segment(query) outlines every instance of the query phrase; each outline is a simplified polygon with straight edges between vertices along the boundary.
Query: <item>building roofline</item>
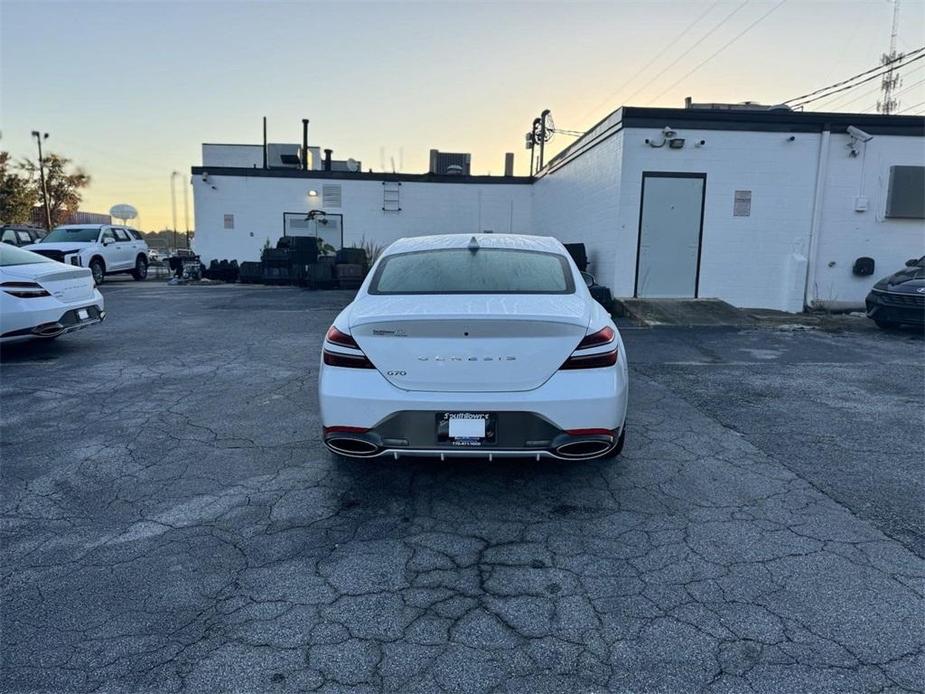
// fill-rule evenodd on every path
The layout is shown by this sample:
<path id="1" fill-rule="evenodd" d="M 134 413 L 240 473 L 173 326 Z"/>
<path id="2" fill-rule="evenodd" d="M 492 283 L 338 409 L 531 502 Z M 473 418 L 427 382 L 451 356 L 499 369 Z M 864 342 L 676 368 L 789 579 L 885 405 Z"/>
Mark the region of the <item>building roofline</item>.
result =
<path id="1" fill-rule="evenodd" d="M 925 136 L 925 116 L 913 116 L 849 113 L 795 111 L 788 110 L 665 108 L 624 106 L 615 110 L 599 121 L 580 137 L 552 158 L 538 175 L 545 175 L 571 159 L 624 128 L 656 128 L 685 126 L 705 130 L 762 131 L 771 132 L 816 133 L 825 130 L 835 133 L 845 133 L 850 124 L 876 135 Z M 603 130 L 594 132 L 616 116 L 618 117 Z"/>
<path id="2" fill-rule="evenodd" d="M 351 180 L 387 182 L 454 183 L 463 184 L 467 183 L 520 185 L 532 183 L 532 179 L 527 176 L 452 175 L 444 175 L 427 173 L 421 174 L 375 172 L 362 172 L 310 170 L 275 168 L 268 169 L 244 167 L 227 167 L 193 166 L 190 171 L 194 175 L 201 175 L 205 173 L 216 176 L 231 176 L 336 180 Z"/>

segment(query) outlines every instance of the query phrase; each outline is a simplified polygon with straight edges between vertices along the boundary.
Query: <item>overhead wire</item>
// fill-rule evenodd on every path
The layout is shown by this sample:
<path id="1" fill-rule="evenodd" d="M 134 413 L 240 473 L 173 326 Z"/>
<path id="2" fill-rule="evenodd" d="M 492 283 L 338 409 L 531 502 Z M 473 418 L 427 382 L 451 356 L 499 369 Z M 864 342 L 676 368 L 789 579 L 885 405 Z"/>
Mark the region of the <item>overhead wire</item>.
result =
<path id="1" fill-rule="evenodd" d="M 619 87 L 608 95 L 604 100 L 582 115 L 582 120 L 610 102 L 628 86 L 638 78 L 656 62 L 679 43 L 678 42 L 719 4 L 722 0 L 716 0 L 711 4 L 681 31 L 668 42 L 639 70 L 635 70 L 633 76 L 627 80 Z"/>
<path id="2" fill-rule="evenodd" d="M 894 69 L 898 69 L 893 65 L 898 61 L 891 61 L 884 66 L 882 71 L 874 74 L 862 73 L 868 75 L 863 79 L 858 81 L 853 84 L 846 85 L 811 98 L 806 99 L 802 101 L 791 100 L 788 102 L 784 102 L 795 108 L 824 99 L 835 94 L 853 89 L 860 85 L 881 77 L 888 72 Z M 901 67 L 903 67 L 925 58 L 925 53 L 919 53 L 915 57 L 906 60 Z"/>
<path id="3" fill-rule="evenodd" d="M 743 30 L 734 37 L 697 65 L 659 93 L 652 100 L 656 100 L 672 89 L 697 71 L 707 63 L 729 47 L 787 2 L 787 0 L 778 0 L 780 1 L 767 12 L 750 24 Z"/>
<path id="4" fill-rule="evenodd" d="M 782 103 L 788 104 L 803 100 L 834 88 L 839 87 L 871 73 L 877 71 L 887 68 L 910 57 L 925 51 L 925 45 L 913 51 L 907 53 L 892 60 L 857 74 L 828 86 L 820 88 L 797 97 L 786 100 Z"/>
<path id="5" fill-rule="evenodd" d="M 899 113 L 901 114 L 906 112 L 920 107 L 925 106 L 925 101 L 923 101 L 908 107 L 898 112 Z"/>
<path id="6" fill-rule="evenodd" d="M 828 109 L 837 107 L 842 108 L 868 97 L 878 93 L 882 90 L 879 86 L 873 89 L 865 91 L 859 95 L 845 94 L 835 97 L 831 104 L 826 104 L 824 108 Z M 902 77 L 907 77 L 920 71 L 925 69 L 925 64 L 906 72 Z M 896 96 L 913 88 L 922 82 L 922 79 L 897 93 Z"/>
<path id="7" fill-rule="evenodd" d="M 646 89 L 659 78 L 701 44 L 740 11 L 748 5 L 749 0 L 745 0 L 742 4 L 738 6 L 715 25 L 697 41 L 674 60 L 666 66 L 660 71 L 643 86 L 621 101 L 625 104 L 631 99 Z"/>

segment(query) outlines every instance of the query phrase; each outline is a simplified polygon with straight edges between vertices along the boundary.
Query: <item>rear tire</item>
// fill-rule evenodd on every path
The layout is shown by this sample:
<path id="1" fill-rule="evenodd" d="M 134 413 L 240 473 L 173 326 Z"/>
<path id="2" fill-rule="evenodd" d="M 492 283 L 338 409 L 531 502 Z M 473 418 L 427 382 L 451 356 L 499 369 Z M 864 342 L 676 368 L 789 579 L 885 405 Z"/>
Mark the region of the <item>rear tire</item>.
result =
<path id="1" fill-rule="evenodd" d="M 90 262 L 88 266 L 93 275 L 95 285 L 98 286 L 104 282 L 105 278 L 105 266 L 102 260 L 98 258 L 94 258 Z"/>
<path id="2" fill-rule="evenodd" d="M 148 270 L 148 262 L 144 257 L 139 255 L 136 261 L 135 268 L 131 274 L 136 281 L 142 281 L 146 279 Z"/>
<path id="3" fill-rule="evenodd" d="M 895 322 L 890 321 L 876 320 L 875 318 L 875 322 L 878 327 L 883 330 L 889 330 L 898 328 L 900 324 Z"/>

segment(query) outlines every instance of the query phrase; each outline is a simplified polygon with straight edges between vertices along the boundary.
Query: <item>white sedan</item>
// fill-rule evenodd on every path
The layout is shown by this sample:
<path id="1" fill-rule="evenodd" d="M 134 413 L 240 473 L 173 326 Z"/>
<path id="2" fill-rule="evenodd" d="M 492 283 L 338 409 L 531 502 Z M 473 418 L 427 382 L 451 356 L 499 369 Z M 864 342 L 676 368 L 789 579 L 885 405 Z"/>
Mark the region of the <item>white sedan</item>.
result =
<path id="1" fill-rule="evenodd" d="M 401 239 L 385 249 L 351 302 L 336 318 L 324 341 L 319 379 L 319 397 L 325 445 L 339 455 L 365 458 L 412 455 L 484 457 L 525 456 L 573 461 L 617 456 L 624 444 L 628 380 L 626 355 L 620 334 L 608 314 L 591 296 L 581 274 L 561 243 L 549 237 L 497 234 L 431 236 Z"/>
<path id="2" fill-rule="evenodd" d="M 1 343 L 37 338 L 51 338 L 101 322 L 105 317 L 103 296 L 96 290 L 92 270 L 61 263 L 29 251 L 6 244 L 0 244 L 0 334 Z"/>

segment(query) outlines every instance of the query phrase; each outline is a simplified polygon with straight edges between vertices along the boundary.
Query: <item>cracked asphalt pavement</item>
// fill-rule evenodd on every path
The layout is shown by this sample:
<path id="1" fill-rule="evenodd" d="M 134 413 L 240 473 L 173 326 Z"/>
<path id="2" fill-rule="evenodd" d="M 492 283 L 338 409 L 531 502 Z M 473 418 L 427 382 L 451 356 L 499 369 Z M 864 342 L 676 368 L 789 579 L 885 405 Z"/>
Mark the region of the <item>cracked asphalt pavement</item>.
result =
<path id="1" fill-rule="evenodd" d="M 321 337 L 350 294 L 248 286 L 168 287 L 161 283 L 112 282 L 104 287 L 110 318 L 101 326 L 43 345 L 4 349 L 0 386 L 2 413 L 2 691 L 95 692 L 377 692 L 850 692 L 921 691 L 925 685 L 925 523 L 923 519 L 923 340 L 911 333 L 664 329 L 624 330 L 632 377 L 627 449 L 614 463 L 337 461 L 320 444 L 315 385 Z"/>

